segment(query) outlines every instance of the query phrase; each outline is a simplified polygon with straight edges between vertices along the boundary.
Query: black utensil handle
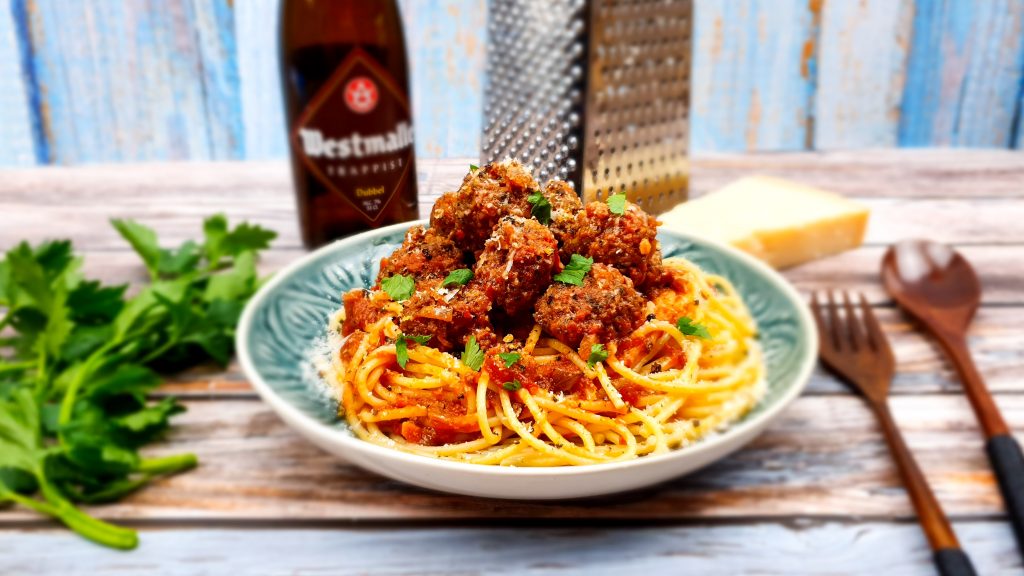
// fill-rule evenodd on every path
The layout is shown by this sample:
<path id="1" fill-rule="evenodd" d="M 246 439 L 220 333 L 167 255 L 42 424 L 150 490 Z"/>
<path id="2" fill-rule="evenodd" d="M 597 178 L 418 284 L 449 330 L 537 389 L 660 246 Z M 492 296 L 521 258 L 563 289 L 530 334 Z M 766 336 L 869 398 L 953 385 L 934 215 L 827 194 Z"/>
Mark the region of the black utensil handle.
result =
<path id="1" fill-rule="evenodd" d="M 1024 455 L 1020 445 L 1012 435 L 998 435 L 990 438 L 987 443 L 987 450 L 1004 499 L 1007 511 L 1013 526 L 1020 550 L 1024 553 Z"/>
<path id="2" fill-rule="evenodd" d="M 968 556 L 960 548 L 946 548 L 934 552 L 934 560 L 939 572 L 943 576 L 977 576 L 974 568 Z"/>

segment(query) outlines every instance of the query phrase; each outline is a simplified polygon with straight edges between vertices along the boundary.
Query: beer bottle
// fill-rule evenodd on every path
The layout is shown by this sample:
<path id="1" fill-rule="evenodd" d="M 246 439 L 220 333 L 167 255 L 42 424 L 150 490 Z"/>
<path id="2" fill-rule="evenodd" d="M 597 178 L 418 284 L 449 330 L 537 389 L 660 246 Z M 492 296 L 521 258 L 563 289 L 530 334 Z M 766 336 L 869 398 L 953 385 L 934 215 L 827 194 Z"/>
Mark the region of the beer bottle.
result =
<path id="1" fill-rule="evenodd" d="M 407 59 L 401 21 L 396 0 L 281 0 L 280 45 L 283 86 L 293 174 L 304 244 L 314 248 L 340 236 L 384 225 L 415 219 L 418 215 L 416 178 Z"/>

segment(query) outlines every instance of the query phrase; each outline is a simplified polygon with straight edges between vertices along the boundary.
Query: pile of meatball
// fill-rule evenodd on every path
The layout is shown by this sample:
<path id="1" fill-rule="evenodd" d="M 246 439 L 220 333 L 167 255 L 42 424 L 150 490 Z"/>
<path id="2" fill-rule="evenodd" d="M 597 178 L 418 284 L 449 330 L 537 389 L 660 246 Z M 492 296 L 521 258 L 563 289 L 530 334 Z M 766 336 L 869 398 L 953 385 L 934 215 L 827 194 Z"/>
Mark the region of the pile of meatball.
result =
<path id="1" fill-rule="evenodd" d="M 622 215 L 613 213 L 605 202 L 595 201 L 584 207 L 575 191 L 565 182 L 553 180 L 541 187 L 526 168 L 510 159 L 471 170 L 457 191 L 444 194 L 435 204 L 427 230 L 418 225 L 409 230 L 401 247 L 382 261 L 376 285 L 396 274 L 414 278 L 416 291 L 403 304 L 403 314 L 397 320 L 404 334 L 431 335 L 428 345 L 446 351 L 460 350 L 472 335 L 485 350 L 506 338 L 523 339 L 536 321 L 551 336 L 580 349 L 626 336 L 644 322 L 647 296 L 668 283 L 656 238 L 657 220 L 630 202 Z M 347 333 L 364 327 L 385 314 L 379 292 L 356 290 L 345 295 L 346 320 L 343 330 Z M 594 263 L 579 286 L 552 280 L 568 264 L 573 253 L 593 259 Z M 550 222 L 543 224 L 532 215 L 533 206 L 527 198 L 539 191 L 551 205 Z M 455 269 L 471 268 L 474 276 L 466 285 L 441 286 L 446 276 Z"/>

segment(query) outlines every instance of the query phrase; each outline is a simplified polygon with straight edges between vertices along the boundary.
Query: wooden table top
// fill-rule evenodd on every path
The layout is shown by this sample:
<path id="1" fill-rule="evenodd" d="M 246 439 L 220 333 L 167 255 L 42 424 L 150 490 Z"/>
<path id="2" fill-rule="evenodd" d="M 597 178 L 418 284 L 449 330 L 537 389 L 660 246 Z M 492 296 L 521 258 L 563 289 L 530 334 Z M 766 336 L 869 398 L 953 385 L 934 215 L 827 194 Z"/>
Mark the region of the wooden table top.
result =
<path id="1" fill-rule="evenodd" d="M 128 554 L 102 549 L 20 508 L 0 509 L 0 574 L 154 573 L 187 574 L 525 573 L 592 574 L 610 573 L 933 574 L 930 553 L 868 407 L 829 376 L 817 370 L 808 389 L 776 423 L 746 449 L 702 471 L 642 493 L 579 503 L 506 502 L 431 493 L 372 475 L 326 454 L 294 434 L 257 398 L 234 364 L 229 370 L 198 369 L 174 378 L 159 393 L 183 397 L 188 410 L 154 453 L 195 451 L 202 462 L 197 470 L 161 481 L 122 502 L 92 509 L 98 516 L 141 528 L 141 547 Z M 1024 441 L 1024 163 L 1024 152 L 996 151 L 896 150 L 837 153 L 805 153 L 702 157 L 694 160 L 692 187 L 696 195 L 751 172 L 784 176 L 847 194 L 873 209 L 866 245 L 860 249 L 784 272 L 802 292 L 829 286 L 864 291 L 872 301 L 892 341 L 900 365 L 891 400 L 896 419 L 981 574 L 1021 573 L 1022 567 L 983 448 L 982 436 L 954 374 L 931 342 L 915 331 L 877 284 L 879 259 L 888 242 L 919 235 L 955 244 L 976 266 L 984 286 L 984 303 L 971 330 L 970 345 L 1007 421 Z M 0 171 L 0 250 L 23 239 L 70 238 L 85 257 L 85 273 L 112 282 L 145 280 L 144 268 L 106 221 L 114 217 L 133 217 L 155 228 L 167 244 L 198 235 L 202 218 L 219 211 L 275 228 L 281 235 L 260 265 L 269 272 L 301 255 L 288 169 L 283 162 L 125 165 Z M 419 180 L 424 214 L 437 195 L 456 186 L 472 159 L 419 161 Z"/>

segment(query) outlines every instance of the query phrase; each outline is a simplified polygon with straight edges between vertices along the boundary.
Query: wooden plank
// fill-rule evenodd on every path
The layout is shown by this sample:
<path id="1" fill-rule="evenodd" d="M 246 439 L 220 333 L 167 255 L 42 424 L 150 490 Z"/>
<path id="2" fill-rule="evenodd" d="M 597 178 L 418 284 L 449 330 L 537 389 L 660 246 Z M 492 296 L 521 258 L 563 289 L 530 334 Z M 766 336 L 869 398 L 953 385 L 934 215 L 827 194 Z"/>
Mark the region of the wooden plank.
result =
<path id="1" fill-rule="evenodd" d="M 249 576 L 254 575 L 315 574 L 350 575 L 475 574 L 584 575 L 655 574 L 686 573 L 788 575 L 833 573 L 842 566 L 845 573 L 919 575 L 934 575 L 928 545 L 917 524 L 803 522 L 795 524 L 760 523 L 736 526 L 708 525 L 625 528 L 567 528 L 535 527 L 416 529 L 347 528 L 274 530 L 216 529 L 143 529 L 140 548 L 128 555 L 92 545 L 63 530 L 11 530 L 0 541 L 0 572 L 12 574 L 78 574 L 85 566 L 92 573 L 127 573 Z M 965 521 L 954 524 L 957 534 L 980 574 L 1017 574 L 1023 569 L 1008 527 L 1000 522 Z"/>
<path id="2" fill-rule="evenodd" d="M 53 222 L 61 222 L 61 235 L 74 238 L 82 249 L 120 249 L 124 244 L 105 223 L 108 218 L 125 216 L 141 219 L 156 227 L 170 244 L 196 235 L 201 219 L 220 210 L 236 218 L 249 218 L 281 232 L 277 247 L 299 247 L 291 184 L 284 162 L 230 164 L 164 164 L 0 172 L 0 250 L 24 238 L 38 238 L 50 232 Z M 959 244 L 1014 243 L 1024 242 L 1024 230 L 1017 224 L 1024 219 L 1024 198 L 1014 193 L 1012 180 L 1019 172 L 1014 161 L 968 164 L 962 169 L 953 164 L 944 179 L 974 182 L 974 190 L 992 190 L 997 197 L 973 204 L 971 218 L 964 218 L 962 197 L 969 195 L 970 184 L 937 186 L 929 193 L 927 186 L 910 177 L 890 183 L 886 176 L 902 158 L 945 158 L 941 155 L 893 153 L 888 170 L 876 170 L 872 162 L 844 164 L 838 161 L 833 183 L 855 197 L 860 197 L 873 211 L 867 243 L 886 244 L 906 237 L 921 236 Z M 446 190 L 456 189 L 471 159 L 424 162 L 419 171 L 422 198 L 421 213 L 426 215 L 432 198 Z M 695 189 L 707 189 L 704 179 L 717 186 L 749 168 L 737 168 L 724 158 L 695 159 Z M 828 173 L 825 169 L 805 170 L 806 162 L 781 160 L 771 172 L 827 184 Z M 944 178 L 941 168 L 923 170 L 922 182 L 936 182 Z M 907 191 L 908 197 L 880 197 L 882 190 Z"/>
<path id="3" fill-rule="evenodd" d="M 1015 112 L 1019 103 L 1021 82 L 1024 71 L 1024 3 L 1017 0 L 996 0 L 985 2 L 956 2 L 944 0 L 918 0 L 900 123 L 900 146 L 969 146 L 1006 147 L 1010 145 Z"/>
<path id="4" fill-rule="evenodd" d="M 881 147 L 896 146 L 908 45 L 912 31 L 914 0 L 872 0 L 857 2 L 825 2 L 822 15 L 818 81 L 815 101 L 814 149 Z"/>
<path id="5" fill-rule="evenodd" d="M 653 519 L 670 520 L 786 518 L 912 518 L 912 510 L 870 410 L 853 396 L 802 396 L 760 437 L 743 450 L 702 471 L 643 492 L 583 502 L 540 503 L 478 499 L 423 491 L 362 471 L 318 449 L 295 434 L 264 403 L 248 400 L 190 401 L 166 440 L 152 449 L 153 455 L 192 451 L 200 457 L 201 467 L 191 472 L 163 480 L 118 503 L 96 508 L 93 512 L 110 519 L 216 521 L 405 521 L 532 519 Z M 894 415 L 939 499 L 953 518 L 1001 518 L 1002 504 L 969 404 L 963 396 L 920 395 L 894 397 L 891 402 Z M 1024 432 L 1024 394 L 1002 394 L 995 397 L 1011 428 Z M 14 507 L 0 515 L 0 523 L 12 526 L 36 519 L 33 514 Z"/>
<path id="6" fill-rule="evenodd" d="M 483 82 L 486 34 L 486 0 L 401 0 L 401 7 L 410 59 L 417 155 L 425 157 L 443 157 L 478 156 L 480 148 L 479 140 L 482 128 Z"/>
<path id="7" fill-rule="evenodd" d="M 191 0 L 191 4 L 186 6 L 195 25 L 195 38 L 201 71 L 205 110 L 205 122 L 207 127 L 210 150 L 209 158 L 218 160 L 231 159 L 240 159 L 244 157 L 244 127 L 240 108 L 241 104 L 236 43 L 233 0 Z"/>
<path id="8" fill-rule="evenodd" d="M 279 189 L 245 189 L 245 201 L 240 201 L 238 193 L 214 197 L 206 189 L 194 191 L 184 190 L 172 195 L 150 195 L 132 191 L 129 197 L 118 198 L 111 190 L 81 188 L 74 197 L 58 197 L 32 189 L 15 190 L 0 199 L 0 251 L 23 239 L 55 236 L 74 238 L 79 248 L 91 250 L 123 249 L 124 242 L 106 222 L 110 218 L 134 218 L 157 229 L 165 243 L 178 244 L 199 234 L 202 219 L 216 212 L 223 212 L 233 219 L 246 219 L 277 230 L 280 235 L 276 245 L 281 248 L 299 248 L 298 222 L 294 214 L 294 200 L 288 191 Z M 956 200 L 902 200 L 858 199 L 872 211 L 865 243 L 869 245 L 885 245 L 907 238 L 920 237 L 953 244 L 971 245 L 1024 243 L 1024 229 L 1019 224 L 1024 218 L 1024 198 L 1018 199 L 995 199 L 976 204 L 969 219 L 964 217 L 964 202 Z M 430 199 L 424 199 L 420 206 L 423 217 L 429 213 Z M 61 223 L 58 231 L 53 228 L 55 222 Z"/>
<path id="9" fill-rule="evenodd" d="M 691 125 L 691 148 L 699 152 L 805 148 L 814 86 L 812 77 L 818 3 L 805 0 L 698 0 L 695 8 Z"/>
<path id="10" fill-rule="evenodd" d="M 205 3 L 194 13 L 192 0 L 66 3 L 59 0 L 14 0 L 27 13 L 29 36 L 41 105 L 42 121 L 52 162 L 64 164 L 96 162 L 234 157 L 231 147 L 240 148 L 239 122 L 230 115 L 236 107 L 233 96 L 229 38 L 220 36 L 230 19 L 226 2 Z"/>
<path id="11" fill-rule="evenodd" d="M 725 185 L 735 179 L 753 174 L 771 175 L 791 179 L 850 196 L 897 198 L 959 198 L 975 200 L 997 197 L 1020 197 L 1024 192 L 1024 153 L 1005 150 L 928 149 L 878 149 L 850 151 L 700 155 L 693 159 L 692 195 L 697 196 Z"/>
<path id="12" fill-rule="evenodd" d="M 242 119 L 244 130 L 244 150 L 246 159 L 265 159 L 285 157 L 288 153 L 285 122 L 280 79 L 278 44 L 278 0 L 249 0 L 235 3 L 235 25 Z"/>
<path id="13" fill-rule="evenodd" d="M 847 290 L 862 292 L 874 303 L 891 304 L 891 300 L 884 291 L 879 278 L 880 262 L 887 248 L 882 246 L 861 248 L 784 271 L 784 275 L 799 289 L 804 292 L 840 287 Z M 999 246 L 962 246 L 958 248 L 976 269 L 983 286 L 983 302 L 988 305 L 1001 306 L 1024 304 L 1024 280 L 1018 271 L 1024 263 L 1024 248 L 1014 245 Z"/>
<path id="14" fill-rule="evenodd" d="M 33 136 L 33 112 L 27 97 L 32 82 L 28 75 L 22 73 L 22 65 L 23 57 L 18 39 L 19 35 L 18 24 L 15 20 L 15 11 L 8 9 L 0 9 L 0 166 L 30 166 L 36 164 L 36 154 Z"/>
<path id="15" fill-rule="evenodd" d="M 1013 147 L 1019 150 L 1024 149 L 1024 81 L 1022 81 L 1022 88 L 1020 98 L 1017 104 L 1016 121 L 1014 128 L 1015 139 Z"/>

